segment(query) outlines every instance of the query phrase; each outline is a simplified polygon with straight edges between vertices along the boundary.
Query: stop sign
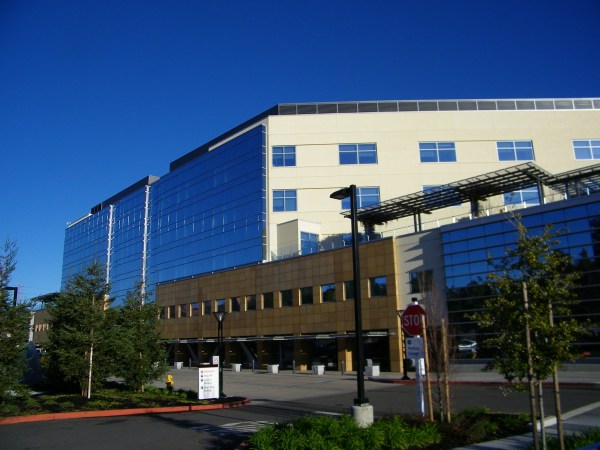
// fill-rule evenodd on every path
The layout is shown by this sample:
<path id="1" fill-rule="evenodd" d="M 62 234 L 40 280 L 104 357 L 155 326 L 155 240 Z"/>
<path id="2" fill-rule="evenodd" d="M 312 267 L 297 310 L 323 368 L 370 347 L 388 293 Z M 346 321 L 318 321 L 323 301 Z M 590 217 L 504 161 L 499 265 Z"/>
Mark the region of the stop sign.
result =
<path id="1" fill-rule="evenodd" d="M 422 333 L 422 325 L 421 316 L 425 315 L 425 311 L 420 305 L 416 304 L 410 304 L 406 309 L 401 316 L 402 327 L 406 333 L 412 336 L 421 335 Z"/>

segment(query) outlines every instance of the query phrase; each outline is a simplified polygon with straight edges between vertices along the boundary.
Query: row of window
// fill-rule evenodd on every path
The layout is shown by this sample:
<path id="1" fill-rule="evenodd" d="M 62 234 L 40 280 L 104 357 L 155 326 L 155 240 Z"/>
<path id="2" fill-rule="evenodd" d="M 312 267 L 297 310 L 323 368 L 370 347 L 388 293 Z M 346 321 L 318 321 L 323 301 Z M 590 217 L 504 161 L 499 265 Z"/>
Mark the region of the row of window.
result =
<path id="1" fill-rule="evenodd" d="M 273 212 L 284 212 L 297 211 L 297 190 L 273 190 Z M 380 191 L 379 187 L 357 187 L 357 207 L 360 208 L 379 204 L 380 200 Z M 349 210 L 351 206 L 350 203 L 350 198 L 341 199 L 341 208 L 344 210 Z"/>
<path id="2" fill-rule="evenodd" d="M 339 144 L 339 163 L 343 165 L 366 164 L 377 164 L 377 149 L 375 143 L 367 144 Z M 419 142 L 420 161 L 424 163 L 435 162 L 457 162 L 455 142 Z M 496 143 L 499 161 L 531 161 L 535 160 L 532 141 L 500 141 Z M 600 140 L 573 140 L 573 147 L 576 160 L 587 160 L 600 159 Z M 296 146 L 273 146 L 272 151 L 272 163 L 274 167 L 296 166 Z"/>
<path id="3" fill-rule="evenodd" d="M 525 204 L 529 206 L 540 204 L 539 193 L 536 185 L 519 190 L 510 192 L 504 194 L 504 205 L 517 205 Z M 273 190 L 273 212 L 286 212 L 297 211 L 297 190 Z M 380 192 L 379 187 L 357 187 L 357 207 L 361 208 L 379 204 L 380 200 Z M 440 192 L 441 185 L 427 185 L 423 187 L 423 192 L 428 193 Z M 309 238 L 308 233 L 302 233 L 308 236 L 300 238 L 304 244 L 304 239 L 314 241 L 306 244 L 312 247 L 317 245 L 312 234 Z M 343 210 L 350 210 L 350 198 L 341 200 Z M 460 200 L 453 206 L 462 206 Z"/>
<path id="4" fill-rule="evenodd" d="M 231 313 L 292 307 L 295 289 L 289 289 L 276 292 L 270 292 L 254 295 L 239 296 L 226 299 L 208 300 L 183 304 L 167 306 L 161 310 L 161 319 L 168 319 L 194 317 L 202 315 L 210 315 L 214 312 L 224 311 Z M 319 286 L 319 299 L 314 298 L 315 291 L 312 286 L 296 289 L 300 305 L 311 305 L 315 303 L 323 303 L 339 301 L 335 283 L 328 283 Z M 377 276 L 369 279 L 369 298 L 387 296 L 387 276 Z M 345 301 L 354 299 L 354 281 L 344 281 L 343 286 L 343 293 L 341 298 Z"/>

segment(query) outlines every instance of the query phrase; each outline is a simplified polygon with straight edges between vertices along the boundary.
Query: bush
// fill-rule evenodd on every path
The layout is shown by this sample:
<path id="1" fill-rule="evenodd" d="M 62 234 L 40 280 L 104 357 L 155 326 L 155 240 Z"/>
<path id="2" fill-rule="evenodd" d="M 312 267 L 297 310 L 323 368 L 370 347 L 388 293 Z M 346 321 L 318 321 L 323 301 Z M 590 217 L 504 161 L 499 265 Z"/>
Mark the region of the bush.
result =
<path id="1" fill-rule="evenodd" d="M 292 422 L 286 422 L 260 428 L 250 439 L 250 443 L 253 449 L 258 450 L 274 449 L 315 450 L 366 450 L 386 448 L 402 449 L 415 448 L 423 448 L 441 441 L 442 437 L 435 424 L 423 422 L 419 425 L 409 426 L 402 418 L 395 416 L 389 419 L 376 420 L 370 427 L 359 428 L 350 416 L 344 415 L 339 418 L 334 418 L 327 416 L 307 416 Z"/>
<path id="2" fill-rule="evenodd" d="M 564 436 L 565 450 L 573 450 L 600 442 L 600 428 L 591 428 L 582 432 Z M 548 450 L 555 450 L 559 449 L 559 443 L 557 438 L 553 437 L 547 437 L 547 446 Z"/>

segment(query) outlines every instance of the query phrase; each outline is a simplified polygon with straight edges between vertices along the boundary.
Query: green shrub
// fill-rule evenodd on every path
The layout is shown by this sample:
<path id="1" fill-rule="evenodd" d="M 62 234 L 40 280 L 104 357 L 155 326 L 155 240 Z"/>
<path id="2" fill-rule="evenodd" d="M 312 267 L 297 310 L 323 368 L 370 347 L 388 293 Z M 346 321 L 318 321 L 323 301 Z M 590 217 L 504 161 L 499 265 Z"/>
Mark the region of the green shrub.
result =
<path id="1" fill-rule="evenodd" d="M 423 448 L 429 445 L 441 442 L 441 434 L 436 425 L 429 423 L 422 423 L 418 426 L 408 426 L 404 420 L 396 416 L 389 419 L 377 420 L 370 426 L 362 428 L 357 426 L 353 418 L 347 415 L 343 415 L 337 419 L 327 416 L 307 416 L 291 422 L 281 423 L 260 428 L 255 434 L 250 437 L 250 443 L 253 449 L 260 450 L 278 449 L 301 450 L 371 450 L 385 448 L 403 449 L 412 448 Z"/>
<path id="2" fill-rule="evenodd" d="M 3 403 L 5 404 L 0 404 L 0 411 L 3 417 L 4 416 L 11 416 L 18 415 L 21 411 L 21 409 L 19 405 L 11 403 Z"/>
<path id="3" fill-rule="evenodd" d="M 591 428 L 589 429 L 578 433 L 567 435 L 564 438 L 565 450 L 575 450 L 579 448 L 584 447 L 600 442 L 600 428 Z M 548 450 L 555 450 L 559 449 L 559 443 L 557 438 L 551 436 L 547 438 L 547 446 Z"/>

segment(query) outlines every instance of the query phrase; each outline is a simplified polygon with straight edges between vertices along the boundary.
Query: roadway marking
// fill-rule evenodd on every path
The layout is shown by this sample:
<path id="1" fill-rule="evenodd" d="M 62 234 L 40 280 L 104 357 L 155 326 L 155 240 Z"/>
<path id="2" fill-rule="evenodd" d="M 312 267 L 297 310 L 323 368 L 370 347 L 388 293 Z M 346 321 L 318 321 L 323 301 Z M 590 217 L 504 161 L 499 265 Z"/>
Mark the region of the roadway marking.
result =
<path id="1" fill-rule="evenodd" d="M 251 434 L 256 432 L 260 427 L 272 424 L 271 422 L 263 421 L 245 421 L 243 422 L 238 422 L 219 425 L 202 425 L 191 427 L 194 430 L 207 432 L 222 435 L 230 435 Z"/>
<path id="2" fill-rule="evenodd" d="M 190 427 L 190 429 L 221 435 L 238 435 L 253 434 L 261 427 L 274 424 L 274 422 L 262 421 L 244 421 L 242 422 L 237 422 L 220 425 L 201 425 Z M 324 411 L 315 411 L 314 415 L 336 416 L 335 417 L 341 416 L 341 413 L 337 413 Z"/>

